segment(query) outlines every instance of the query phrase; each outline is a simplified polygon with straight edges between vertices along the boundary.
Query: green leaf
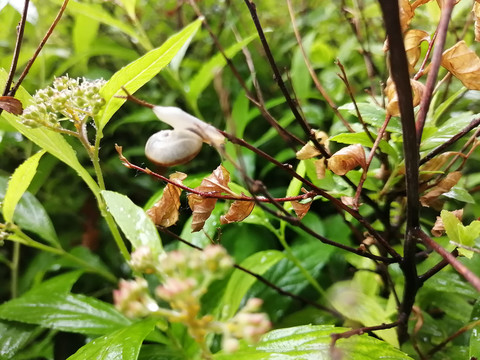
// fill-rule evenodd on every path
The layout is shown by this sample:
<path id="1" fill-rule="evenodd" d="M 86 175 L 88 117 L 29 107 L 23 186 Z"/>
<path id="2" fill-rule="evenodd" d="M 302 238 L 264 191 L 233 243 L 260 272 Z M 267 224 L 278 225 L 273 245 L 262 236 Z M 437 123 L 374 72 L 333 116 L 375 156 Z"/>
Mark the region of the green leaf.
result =
<path id="1" fill-rule="evenodd" d="M 148 40 L 141 37 L 134 27 L 130 25 L 128 21 L 123 21 L 113 16 L 99 4 L 86 3 L 82 2 L 75 2 L 77 1 L 68 4 L 67 10 L 75 14 L 79 14 L 84 15 L 96 21 L 112 27 L 117 29 L 121 31 L 140 43 L 145 49 L 151 48 L 151 45 Z M 57 0 L 57 4 L 62 2 Z"/>
<path id="2" fill-rule="evenodd" d="M 126 11 L 130 18 L 134 19 L 136 18 L 135 9 L 136 4 L 136 0 L 120 0 L 120 2 Z"/>
<path id="3" fill-rule="evenodd" d="M 210 83 L 213 80 L 215 73 L 226 65 L 226 61 L 224 57 L 221 53 L 218 53 L 204 64 L 200 70 L 191 80 L 188 87 L 190 90 L 187 95 L 193 105 L 195 103 L 200 95 Z M 226 56 L 230 59 L 244 47 L 259 35 L 254 34 L 231 46 L 227 49 L 225 51 Z"/>
<path id="4" fill-rule="evenodd" d="M 142 343 L 146 336 L 153 330 L 155 323 L 155 319 L 148 320 L 139 322 L 115 331 L 109 334 L 93 340 L 81 348 L 73 355 L 68 358 L 68 360 L 83 360 L 87 359 L 104 360 L 115 360 L 119 359 L 126 360 L 137 360 Z"/>
<path id="5" fill-rule="evenodd" d="M 480 235 L 480 221 L 476 220 L 471 222 L 468 226 L 464 226 L 458 218 L 451 212 L 442 209 L 441 216 L 442 220 L 444 224 L 445 230 L 450 240 L 463 245 L 470 247 L 474 246 L 474 242 Z M 473 252 L 470 250 L 459 248 L 460 253 L 465 256 L 469 258 L 473 257 Z"/>
<path id="6" fill-rule="evenodd" d="M 386 117 L 386 110 L 374 104 L 368 103 L 357 103 L 358 108 L 360 112 L 365 123 L 372 125 L 376 128 L 380 128 L 384 124 Z M 400 134 L 402 133 L 402 129 L 400 121 L 397 117 L 392 117 L 386 129 L 390 132 L 394 132 Z M 357 116 L 357 113 L 353 103 L 348 103 L 337 108 L 340 110 L 347 110 L 352 116 Z"/>
<path id="7" fill-rule="evenodd" d="M 469 353 L 469 359 L 474 357 L 478 357 L 480 353 L 480 323 L 476 323 L 478 324 L 473 328 L 470 336 Z M 470 320 L 473 322 L 480 322 L 480 302 L 478 299 L 473 307 Z"/>
<path id="8" fill-rule="evenodd" d="M 67 273 L 54 277 L 43 282 L 23 295 L 26 295 L 38 292 L 43 293 L 66 293 L 70 292 L 71 288 L 82 274 L 82 271 L 74 271 Z"/>
<path id="9" fill-rule="evenodd" d="M 244 296 L 256 280 L 254 277 L 238 269 L 235 269 L 228 282 L 227 287 L 221 301 L 219 303 L 215 313 L 219 314 L 221 319 L 229 319 L 236 313 Z M 281 252 L 276 250 L 269 250 L 258 252 L 244 260 L 240 265 L 257 274 L 261 275 L 283 258 L 286 256 Z"/>
<path id="10" fill-rule="evenodd" d="M 0 321 L 0 360 L 5 360 L 10 359 L 21 349 L 26 345 L 35 334 L 36 327 L 31 325 L 14 322 L 6 321 Z"/>
<path id="11" fill-rule="evenodd" d="M 29 186 L 36 172 L 39 161 L 45 152 L 44 150 L 37 153 L 26 160 L 15 170 L 8 184 L 7 190 L 3 202 L 3 215 L 6 222 L 12 222 L 15 208 L 23 195 Z"/>
<path id="12" fill-rule="evenodd" d="M 116 72 L 105 85 L 101 88 L 101 94 L 106 101 L 106 105 L 100 118 L 99 127 L 101 131 L 113 115 L 121 106 L 126 100 L 117 98 L 113 95 L 125 95 L 121 89 L 122 85 L 132 94 L 156 75 L 168 64 L 182 48 L 184 44 L 191 40 L 201 24 L 201 20 L 197 20 L 186 27 L 183 30 L 169 38 L 161 47 L 151 50 L 143 56 Z"/>
<path id="13" fill-rule="evenodd" d="M 135 249 L 141 246 L 148 246 L 154 254 L 160 254 L 163 250 L 161 240 L 155 226 L 151 220 L 146 214 L 144 210 L 136 205 L 126 196 L 116 192 L 106 190 L 101 192 L 109 211 L 127 238 Z"/>
<path id="14" fill-rule="evenodd" d="M 362 144 L 360 145 L 372 148 L 373 143 L 366 133 L 362 132 L 360 133 L 342 133 L 334 136 L 329 139 L 339 143 L 350 144 Z M 398 155 L 397 151 L 385 140 L 380 140 L 379 147 L 381 151 L 397 159 Z"/>
<path id="15" fill-rule="evenodd" d="M 462 226 L 461 222 L 453 213 L 446 210 L 442 210 L 440 215 L 444 225 L 447 235 L 450 239 L 451 240 L 458 243 L 461 243 L 460 236 L 458 230 L 459 226 Z"/>
<path id="16" fill-rule="evenodd" d="M 451 190 L 446 193 L 443 193 L 442 196 L 443 196 L 464 202 L 474 204 L 475 202 L 474 198 L 470 194 L 466 189 L 456 186 L 455 186 L 451 188 Z"/>
<path id="17" fill-rule="evenodd" d="M 53 245 L 58 245 L 58 239 L 52 223 L 46 211 L 40 202 L 30 192 L 25 192 L 17 204 L 13 217 L 13 222 L 23 229 L 35 233 L 48 242 Z M 7 178 L 0 176 L 0 201 L 3 201 L 4 195 L 7 189 Z"/>
<path id="18" fill-rule="evenodd" d="M 214 360 L 284 360 L 282 359 L 308 360 L 312 359 L 319 360 L 331 360 L 331 334 L 344 332 L 350 330 L 346 328 L 335 327 L 332 325 L 322 325 L 316 326 L 309 325 L 276 330 L 274 330 L 266 334 L 259 343 L 254 346 L 244 346 L 238 351 L 232 354 L 227 354 L 219 353 L 214 355 Z M 409 356 L 383 341 L 364 335 L 360 335 L 337 341 L 336 348 L 342 354 L 341 359 L 358 360 L 384 359 L 395 360 L 412 360 Z"/>
<path id="19" fill-rule="evenodd" d="M 114 331 L 120 327 L 129 325 L 130 321 L 121 314 L 111 305 L 90 297 L 84 295 L 61 292 L 54 292 L 39 286 L 33 291 L 31 291 L 18 298 L 8 301 L 0 306 L 0 318 L 8 320 L 18 321 L 23 323 L 39 325 L 43 327 L 55 329 L 63 331 L 92 335 L 102 335 Z"/>

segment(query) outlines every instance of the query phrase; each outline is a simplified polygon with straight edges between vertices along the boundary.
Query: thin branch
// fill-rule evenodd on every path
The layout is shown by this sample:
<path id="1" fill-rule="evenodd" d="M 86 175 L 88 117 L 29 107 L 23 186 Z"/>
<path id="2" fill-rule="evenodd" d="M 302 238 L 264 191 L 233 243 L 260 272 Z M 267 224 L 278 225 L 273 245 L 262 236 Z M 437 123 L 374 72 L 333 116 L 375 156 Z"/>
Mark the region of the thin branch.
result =
<path id="1" fill-rule="evenodd" d="M 351 132 L 355 132 L 339 111 L 337 106 L 326 91 L 320 82 L 314 70 L 312 65 L 309 60 L 303 45 L 301 36 L 299 32 L 297 27 L 296 22 L 294 11 L 291 2 L 291 0 L 287 0 L 288 11 L 290 15 L 291 21 L 295 36 L 303 58 L 305 64 L 315 85 L 317 89 L 324 98 L 329 106 L 341 121 L 347 129 Z"/>
<path id="2" fill-rule="evenodd" d="M 480 117 L 475 119 L 474 119 L 463 129 L 458 133 L 444 143 L 433 150 L 420 160 L 419 165 L 422 165 L 436 156 L 442 152 L 447 148 L 456 142 L 461 138 L 467 134 L 472 130 L 480 125 Z"/>
<path id="3" fill-rule="evenodd" d="M 25 0 L 24 4 L 24 8 L 22 13 L 20 22 L 17 27 L 17 36 L 11 65 L 3 93 L 4 96 L 10 94 L 10 89 L 16 70 L 18 64 L 18 60 L 23 39 L 26 22 L 30 0 Z M 2 111 L 0 108 L 0 113 Z"/>
<path id="4" fill-rule="evenodd" d="M 427 62 L 434 45 L 437 35 L 437 31 L 436 30 L 433 36 L 429 42 L 429 45 L 422 63 L 418 71 L 415 75 L 413 79 L 416 80 L 417 80 L 423 76 L 425 71 L 426 65 Z"/>
<path id="5" fill-rule="evenodd" d="M 64 0 L 62 5 L 53 22 L 42 40 L 38 46 L 30 60 L 28 62 L 18 80 L 14 86 L 10 91 L 8 95 L 14 96 L 16 92 L 25 78 L 34 62 L 43 48 L 46 43 L 60 20 L 65 10 L 69 0 Z"/>
<path id="6" fill-rule="evenodd" d="M 437 34 L 435 49 L 433 51 L 432 60 L 430 64 L 429 71 L 426 82 L 420 105 L 420 109 L 418 113 L 416 126 L 417 140 L 418 144 L 420 144 L 424 126 L 429 109 L 436 80 L 441 63 L 442 55 L 446 39 L 447 32 L 453 8 L 455 4 L 455 0 L 445 0 L 442 6 L 441 18 L 436 32 Z"/>
<path id="7" fill-rule="evenodd" d="M 422 231 L 418 228 L 415 232 L 415 235 L 420 238 L 423 242 L 434 250 L 440 255 L 461 275 L 478 291 L 480 291 L 480 278 L 478 277 L 457 259 L 456 260 L 455 256 L 446 250 L 441 246 Z"/>
<path id="8" fill-rule="evenodd" d="M 287 296 L 304 304 L 309 305 L 318 309 L 329 313 L 338 318 L 343 318 L 343 316 L 334 309 L 330 309 L 324 306 L 305 298 L 282 289 L 277 286 L 268 280 L 264 277 L 240 265 L 234 264 L 235 268 L 252 276 L 267 286 L 271 288 L 281 295 L 283 296 Z M 163 227 L 157 227 L 160 231 L 173 237 L 179 241 L 197 250 L 202 251 L 202 248 L 182 238 L 178 235 L 172 232 L 168 229 Z"/>
<path id="9" fill-rule="evenodd" d="M 274 75 L 274 78 L 282 93 L 291 111 L 295 118 L 309 138 L 325 158 L 329 156 L 328 152 L 323 145 L 321 145 L 315 137 L 309 124 L 301 115 L 297 108 L 297 106 L 291 97 L 283 80 L 267 41 L 257 14 L 255 3 L 251 0 L 244 0 L 245 3 L 250 12 L 253 21 L 268 60 Z"/>
<path id="10" fill-rule="evenodd" d="M 391 323 L 378 325 L 376 326 L 362 327 L 355 329 L 350 330 L 342 333 L 334 333 L 330 335 L 331 339 L 330 347 L 332 352 L 337 342 L 340 339 L 346 339 L 353 336 L 357 335 L 361 335 L 369 332 L 389 329 L 398 326 L 398 321 Z"/>
<path id="11" fill-rule="evenodd" d="M 422 284 L 435 275 L 444 268 L 449 265 L 449 263 L 446 259 L 442 259 L 442 260 L 430 269 L 423 274 L 419 276 L 419 280 L 421 284 Z M 458 255 L 458 251 L 459 250 L 455 249 L 451 252 L 452 257 L 457 257 Z"/>

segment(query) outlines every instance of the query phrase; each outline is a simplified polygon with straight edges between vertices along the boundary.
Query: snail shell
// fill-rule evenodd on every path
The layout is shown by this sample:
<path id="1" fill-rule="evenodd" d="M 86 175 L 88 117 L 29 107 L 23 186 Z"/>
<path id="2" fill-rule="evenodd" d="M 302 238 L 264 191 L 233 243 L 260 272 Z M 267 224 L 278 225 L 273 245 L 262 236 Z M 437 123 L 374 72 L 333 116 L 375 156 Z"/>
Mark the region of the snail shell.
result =
<path id="1" fill-rule="evenodd" d="M 191 160 L 200 152 L 203 141 L 201 137 L 196 133 L 192 131 L 184 129 L 176 129 L 172 130 L 162 130 L 152 135 L 148 140 L 145 147 L 145 153 L 147 158 L 154 163 L 160 166 L 167 167 L 185 163 Z"/>

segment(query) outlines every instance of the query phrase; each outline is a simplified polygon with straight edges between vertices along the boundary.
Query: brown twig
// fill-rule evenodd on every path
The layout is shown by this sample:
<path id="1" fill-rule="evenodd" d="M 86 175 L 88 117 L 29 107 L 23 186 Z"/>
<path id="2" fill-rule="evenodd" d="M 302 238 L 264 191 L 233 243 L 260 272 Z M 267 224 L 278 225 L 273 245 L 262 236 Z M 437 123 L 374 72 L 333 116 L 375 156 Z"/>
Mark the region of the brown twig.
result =
<path id="1" fill-rule="evenodd" d="M 480 325 L 480 320 L 476 320 L 464 326 L 448 337 L 443 341 L 430 350 L 427 355 L 432 356 L 437 352 L 441 350 L 443 347 L 454 339 L 466 332 Z"/>
<path id="2" fill-rule="evenodd" d="M 330 335 L 331 339 L 330 348 L 332 352 L 337 342 L 340 339 L 346 339 L 353 336 L 357 335 L 361 335 L 369 332 L 389 329 L 398 326 L 398 321 L 390 323 L 378 325 L 376 326 L 362 327 L 355 329 L 350 330 L 342 333 L 334 333 Z"/>
<path id="3" fill-rule="evenodd" d="M 16 92 L 25 78 L 34 62 L 43 48 L 46 43 L 60 20 L 65 10 L 69 0 L 64 0 L 62 5 L 53 22 L 50 26 L 47 32 L 35 51 L 33 55 L 28 62 L 16 83 L 9 93 L 10 96 L 14 96 Z"/>
<path id="4" fill-rule="evenodd" d="M 442 7 L 441 18 L 436 32 L 437 34 L 435 49 L 433 51 L 432 59 L 420 105 L 420 109 L 418 113 L 416 126 L 417 140 L 418 144 L 420 144 L 424 126 L 432 98 L 432 94 L 434 89 L 436 80 L 441 63 L 443 50 L 445 44 L 448 27 L 455 1 L 456 0 L 445 0 Z"/>
<path id="5" fill-rule="evenodd" d="M 425 68 L 434 44 L 437 36 L 437 32 L 436 30 L 433 36 L 429 42 L 429 45 L 424 58 L 420 67 L 418 71 L 413 78 L 414 80 L 418 80 L 420 78 L 424 75 Z"/>
<path id="6" fill-rule="evenodd" d="M 421 230 L 417 229 L 414 234 L 423 241 L 423 242 L 434 250 L 440 255 L 461 275 L 478 291 L 480 291 L 480 279 L 464 265 L 456 259 L 456 257 L 441 246 L 427 235 Z"/>
<path id="7" fill-rule="evenodd" d="M 318 309 L 329 313 L 338 318 L 343 318 L 343 316 L 334 309 L 330 309 L 324 306 L 305 298 L 282 289 L 277 286 L 262 276 L 249 270 L 242 266 L 237 264 L 233 264 L 235 268 L 252 276 L 267 286 L 271 288 L 281 295 L 283 296 L 287 296 L 304 304 L 309 305 Z M 179 241 L 197 250 L 202 251 L 202 248 L 182 238 L 168 229 L 163 227 L 158 227 L 159 230 L 173 237 Z"/>
<path id="8" fill-rule="evenodd" d="M 449 265 L 449 263 L 446 259 L 442 259 L 442 260 L 430 269 L 423 274 L 419 276 L 419 280 L 422 284 L 425 282 L 444 268 Z M 452 257 L 457 257 L 458 255 L 458 251 L 459 250 L 455 249 L 451 252 Z"/>
<path id="9" fill-rule="evenodd" d="M 320 82 L 309 60 L 303 45 L 301 36 L 299 32 L 297 27 L 296 22 L 294 11 L 291 2 L 291 0 L 287 0 L 288 11 L 290 15 L 291 21 L 295 36 L 303 58 L 304 62 L 315 85 L 317 89 L 324 98 L 327 103 L 348 130 L 353 133 L 355 132 L 339 111 L 337 106 L 326 91 Z"/>
<path id="10" fill-rule="evenodd" d="M 24 4 L 24 8 L 22 13 L 20 22 L 17 26 L 17 36 L 13 55 L 11 65 L 5 85 L 3 93 L 4 96 L 8 95 L 12 96 L 16 93 L 10 94 L 10 89 L 16 70 L 18 64 L 18 60 L 23 39 L 26 22 L 30 0 L 25 0 Z M 0 113 L 3 111 L 0 109 Z"/>

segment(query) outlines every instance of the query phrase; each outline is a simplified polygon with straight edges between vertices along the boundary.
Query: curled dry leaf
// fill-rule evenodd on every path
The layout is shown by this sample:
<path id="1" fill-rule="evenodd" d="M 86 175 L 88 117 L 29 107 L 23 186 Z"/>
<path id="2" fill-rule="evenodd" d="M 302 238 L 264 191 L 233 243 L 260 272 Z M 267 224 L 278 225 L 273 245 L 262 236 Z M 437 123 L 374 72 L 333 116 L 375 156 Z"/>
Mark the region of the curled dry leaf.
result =
<path id="1" fill-rule="evenodd" d="M 312 158 L 321 155 L 321 152 L 315 147 L 314 143 L 310 141 L 302 147 L 296 154 L 296 158 L 300 160 L 304 160 Z M 316 140 L 328 150 L 329 143 L 328 136 L 325 132 L 318 130 L 314 130 L 314 133 Z"/>
<path id="2" fill-rule="evenodd" d="M 297 217 L 301 220 L 308 212 L 311 206 L 312 202 L 313 201 L 310 201 L 306 203 L 301 203 L 298 201 L 291 201 L 291 204 L 294 211 Z"/>
<path id="3" fill-rule="evenodd" d="M 432 229 L 431 230 L 432 235 L 436 237 L 440 237 L 441 236 L 445 233 L 445 229 L 443 221 L 441 217 L 437 215 L 436 221 Z M 461 221 L 463 217 L 463 209 L 453 210 L 452 213 Z"/>
<path id="4" fill-rule="evenodd" d="M 193 216 L 191 228 L 192 228 L 192 232 L 200 231 L 203 227 L 206 221 L 210 216 L 215 206 L 217 199 L 213 198 L 205 198 L 196 194 L 190 194 L 188 197 L 188 202 L 190 207 L 193 212 Z M 230 192 L 228 185 L 230 178 L 229 172 L 221 165 L 214 170 L 214 171 L 211 175 L 203 179 L 200 185 L 195 190 L 206 193 L 215 194 L 219 195 L 223 192 Z"/>
<path id="5" fill-rule="evenodd" d="M 0 96 L 0 109 L 2 109 L 7 112 L 16 115 L 20 115 L 23 113 L 23 109 L 21 101 L 11 96 Z"/>
<path id="6" fill-rule="evenodd" d="M 427 194 L 423 195 L 420 199 L 421 204 L 426 207 L 431 207 L 436 208 L 440 205 L 438 200 L 439 196 L 449 191 L 452 187 L 456 185 L 460 179 L 462 175 L 460 171 L 450 173 L 431 190 Z"/>
<path id="7" fill-rule="evenodd" d="M 475 41 L 480 41 L 480 22 L 479 24 L 480 16 L 480 1 L 478 0 L 476 0 L 474 3 L 473 8 L 472 10 L 475 23 Z"/>
<path id="8" fill-rule="evenodd" d="M 394 116 L 400 116 L 400 112 L 399 108 L 398 97 L 395 85 L 393 81 L 392 81 L 390 77 L 387 81 L 387 85 L 385 89 L 385 93 L 387 97 L 388 101 L 386 110 L 389 115 Z M 419 105 L 422 98 L 425 87 L 421 82 L 414 80 L 410 80 L 411 86 L 412 87 L 413 105 L 414 107 Z"/>
<path id="9" fill-rule="evenodd" d="M 328 168 L 333 172 L 338 175 L 344 175 L 350 171 L 358 166 L 362 167 L 364 170 L 366 167 L 366 161 L 365 152 L 363 148 L 360 144 L 354 144 L 343 148 L 331 156 L 328 160 Z"/>
<path id="10" fill-rule="evenodd" d="M 404 39 L 405 47 L 407 58 L 409 65 L 409 72 L 412 73 L 415 71 L 414 67 L 419 59 L 421 51 L 420 44 L 424 41 L 429 41 L 430 37 L 428 33 L 422 30 L 415 29 L 413 30 L 408 30 L 405 34 Z"/>
<path id="11" fill-rule="evenodd" d="M 407 29 L 414 15 L 414 10 L 411 5 L 409 0 L 398 0 L 399 1 L 400 19 L 400 23 L 402 31 L 403 34 Z"/>
<path id="12" fill-rule="evenodd" d="M 441 64 L 457 78 L 462 82 L 465 87 L 472 90 L 480 90 L 480 59 L 475 52 L 473 52 L 466 44 L 464 40 L 458 42 L 452 47 L 443 52 Z"/>
<path id="13" fill-rule="evenodd" d="M 413 10 L 414 10 L 419 6 L 427 3 L 433 0 L 417 0 L 413 2 L 412 5 L 411 4 Z"/>
<path id="14" fill-rule="evenodd" d="M 174 225 L 178 220 L 179 214 L 178 210 L 180 206 L 180 196 L 182 189 L 172 184 L 168 183 L 165 188 L 160 200 L 147 210 L 147 214 L 153 221 L 155 225 L 166 227 Z M 175 183 L 182 184 L 182 181 L 188 176 L 185 174 L 180 172 L 176 172 L 170 176 L 170 180 L 174 181 Z"/>
<path id="15" fill-rule="evenodd" d="M 450 157 L 457 155 L 464 156 L 464 154 L 457 152 L 449 151 L 451 152 L 446 152 L 439 155 L 430 160 L 420 167 L 420 171 L 421 173 L 419 177 L 420 181 L 423 182 L 430 180 L 433 176 L 437 175 L 434 172 L 438 171 L 446 164 Z"/>
<path id="16" fill-rule="evenodd" d="M 234 222 L 239 222 L 243 220 L 250 215 L 255 205 L 254 201 L 239 201 L 237 200 L 232 203 L 227 213 L 219 218 L 222 224 L 226 224 Z"/>

